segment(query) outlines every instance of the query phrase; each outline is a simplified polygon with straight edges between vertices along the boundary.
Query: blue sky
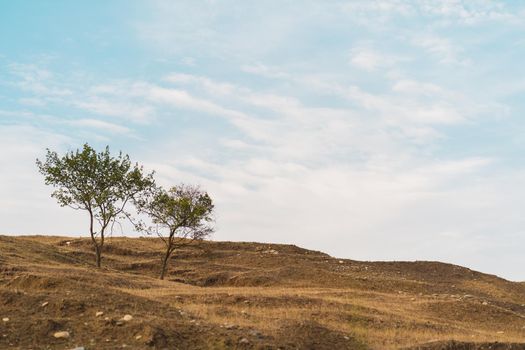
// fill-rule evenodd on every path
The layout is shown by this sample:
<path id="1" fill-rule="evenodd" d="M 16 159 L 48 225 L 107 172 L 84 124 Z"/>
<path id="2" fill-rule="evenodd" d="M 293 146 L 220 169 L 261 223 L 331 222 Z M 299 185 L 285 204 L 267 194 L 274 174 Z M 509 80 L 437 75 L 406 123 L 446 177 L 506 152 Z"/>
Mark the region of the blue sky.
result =
<path id="1" fill-rule="evenodd" d="M 157 173 L 159 183 L 168 186 L 182 181 L 199 184 L 211 193 L 217 204 L 217 230 L 213 239 L 292 243 L 343 257 L 368 260 L 439 260 L 455 263 L 516 280 L 525 280 L 523 247 L 525 243 L 525 165 L 524 75 L 525 37 L 525 6 L 522 2 L 478 0 L 468 1 L 282 1 L 0 1 L 0 231 L 15 234 L 86 235 L 86 215 L 56 206 L 33 163 L 48 147 L 62 152 L 85 143 L 124 151 Z"/>

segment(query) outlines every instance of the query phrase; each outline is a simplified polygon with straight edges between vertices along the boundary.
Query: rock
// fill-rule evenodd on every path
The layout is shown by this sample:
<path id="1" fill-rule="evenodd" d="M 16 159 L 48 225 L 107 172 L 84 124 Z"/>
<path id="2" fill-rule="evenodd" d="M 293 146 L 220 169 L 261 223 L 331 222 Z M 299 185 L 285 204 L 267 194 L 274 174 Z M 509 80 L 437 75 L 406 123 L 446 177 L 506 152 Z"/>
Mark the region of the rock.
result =
<path id="1" fill-rule="evenodd" d="M 236 325 L 232 324 L 229 324 L 225 325 L 225 328 L 229 330 L 236 329 L 237 327 Z"/>
<path id="2" fill-rule="evenodd" d="M 117 321 L 116 324 L 117 326 L 121 326 L 125 323 L 122 321 Z"/>
<path id="3" fill-rule="evenodd" d="M 239 340 L 239 344 L 249 344 L 250 342 L 247 338 L 243 338 Z"/>
<path id="4" fill-rule="evenodd" d="M 137 340 L 140 340 L 142 337 L 142 335 L 138 335 L 134 338 Z"/>
<path id="5" fill-rule="evenodd" d="M 504 334 L 504 331 L 497 331 L 497 334 Z"/>
<path id="6" fill-rule="evenodd" d="M 6 317 L 1 319 L 3 320 L 1 321 L 5 322 L 9 322 L 10 319 Z"/>
<path id="7" fill-rule="evenodd" d="M 483 300 L 482 305 L 488 305 L 488 302 L 484 301 Z"/>
<path id="8" fill-rule="evenodd" d="M 97 317 L 105 315 L 103 314 L 105 313 L 101 311 L 97 311 L 99 312 L 96 312 L 95 316 Z"/>
<path id="9" fill-rule="evenodd" d="M 70 350 L 85 350 L 85 347 L 81 346 L 82 347 L 76 347 Z"/>
<path id="10" fill-rule="evenodd" d="M 249 332 L 250 336 L 251 336 L 259 338 L 261 338 L 264 336 L 258 331 L 256 330 L 252 330 Z"/>
<path id="11" fill-rule="evenodd" d="M 338 262 L 339 264 L 343 264 L 345 262 L 343 260 L 339 260 Z"/>
<path id="12" fill-rule="evenodd" d="M 47 302 L 42 303 L 41 306 L 44 307 L 45 307 L 50 303 L 46 301 Z"/>
<path id="13" fill-rule="evenodd" d="M 133 316 L 128 314 L 127 314 L 120 320 L 127 322 L 131 321 L 133 318 Z"/>
<path id="14" fill-rule="evenodd" d="M 66 331 L 58 331 L 60 332 L 56 332 L 53 334 L 54 338 L 61 339 L 68 339 L 70 337 L 70 333 Z"/>

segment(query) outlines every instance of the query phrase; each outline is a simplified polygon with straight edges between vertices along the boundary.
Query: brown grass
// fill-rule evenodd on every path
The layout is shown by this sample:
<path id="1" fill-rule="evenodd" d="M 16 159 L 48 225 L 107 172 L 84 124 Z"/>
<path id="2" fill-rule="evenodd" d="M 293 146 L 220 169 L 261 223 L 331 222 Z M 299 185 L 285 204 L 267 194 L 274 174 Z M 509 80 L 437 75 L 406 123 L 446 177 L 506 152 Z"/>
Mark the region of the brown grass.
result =
<path id="1" fill-rule="evenodd" d="M 150 239 L 113 238 L 108 245 L 103 260 L 104 270 L 94 270 L 89 241 L 54 237 L 0 237 L 0 317 L 9 317 L 11 321 L 0 325 L 0 348 L 41 348 L 60 349 L 74 345 L 95 349 L 134 348 L 227 349 L 231 348 L 378 349 L 399 349 L 437 341 L 490 342 L 525 342 L 525 289 L 523 285 L 456 266 L 433 262 L 379 263 L 334 259 L 322 253 L 309 251 L 292 246 L 249 243 L 207 242 L 180 250 L 171 262 L 167 281 L 156 280 L 162 248 L 157 241 Z M 72 335 L 68 341 L 51 338 L 58 328 L 70 330 Z M 117 325 L 119 318 L 128 313 L 135 315 L 133 322 Z M 104 311 L 108 321 L 93 316 L 97 310 Z M 44 308 L 40 306 L 45 300 L 50 304 Z"/>

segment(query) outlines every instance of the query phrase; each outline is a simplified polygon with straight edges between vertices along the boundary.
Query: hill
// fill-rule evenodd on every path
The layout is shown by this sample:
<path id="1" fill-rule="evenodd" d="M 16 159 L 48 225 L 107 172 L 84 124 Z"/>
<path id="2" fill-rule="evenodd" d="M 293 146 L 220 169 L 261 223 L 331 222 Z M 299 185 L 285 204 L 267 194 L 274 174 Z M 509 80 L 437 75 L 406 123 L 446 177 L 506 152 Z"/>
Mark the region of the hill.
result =
<path id="1" fill-rule="evenodd" d="M 157 279 L 162 246 L 158 240 L 147 238 L 110 238 L 105 248 L 102 270 L 93 268 L 94 258 L 89 240 L 59 237 L 37 236 L 22 237 L 0 236 L 0 319 L 0 349 L 121 349 L 475 349 L 525 349 L 525 318 L 525 284 L 513 282 L 458 266 L 436 262 L 369 262 L 335 259 L 325 254 L 288 245 L 222 242 L 204 242 L 179 250 L 171 262 L 168 279 L 163 281 Z M 54 338 L 56 332 L 69 332 L 68 338 Z"/>

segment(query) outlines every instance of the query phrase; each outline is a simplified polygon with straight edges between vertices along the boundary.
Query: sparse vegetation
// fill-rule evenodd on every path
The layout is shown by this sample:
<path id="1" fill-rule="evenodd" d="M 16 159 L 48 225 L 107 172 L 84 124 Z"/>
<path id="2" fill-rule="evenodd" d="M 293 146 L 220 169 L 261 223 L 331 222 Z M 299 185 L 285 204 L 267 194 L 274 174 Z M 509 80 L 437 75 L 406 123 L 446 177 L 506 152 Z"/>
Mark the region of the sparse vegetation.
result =
<path id="1" fill-rule="evenodd" d="M 142 167 L 137 164 L 132 164 L 129 157 L 121 152 L 116 156 L 112 156 L 108 147 L 103 151 L 97 153 L 89 144 L 85 144 L 81 150 L 71 151 L 62 156 L 48 149 L 45 161 L 36 160 L 39 171 L 45 176 L 45 183 L 56 188 L 52 195 L 61 206 L 67 206 L 74 209 L 87 211 L 89 215 L 89 231 L 96 258 L 96 266 L 100 267 L 106 232 L 113 229 L 113 225 L 122 219 L 130 219 L 130 215 L 126 210 L 126 205 L 138 196 L 145 193 L 154 187 L 153 173 L 145 174 Z"/>
<path id="2" fill-rule="evenodd" d="M 454 265 L 430 262 L 364 262 L 334 259 L 325 254 L 287 245 L 203 241 L 200 246 L 188 245 L 178 251 L 177 265 L 169 266 L 165 281 L 158 280 L 158 252 L 165 246 L 157 238 L 108 238 L 105 253 L 106 270 L 96 271 L 90 268 L 91 242 L 87 239 L 56 237 L 0 237 L 0 319 L 9 318 L 8 322 L 0 323 L 0 349 L 32 349 L 63 350 L 83 346 L 87 349 L 119 349 L 125 344 L 127 349 L 353 349 L 420 349 L 437 350 L 524 349 L 525 285 L 508 281 Z M 69 339 L 55 339 L 54 334 L 60 331 L 69 331 Z M 133 316 L 131 321 L 121 322 L 126 313 Z"/>

